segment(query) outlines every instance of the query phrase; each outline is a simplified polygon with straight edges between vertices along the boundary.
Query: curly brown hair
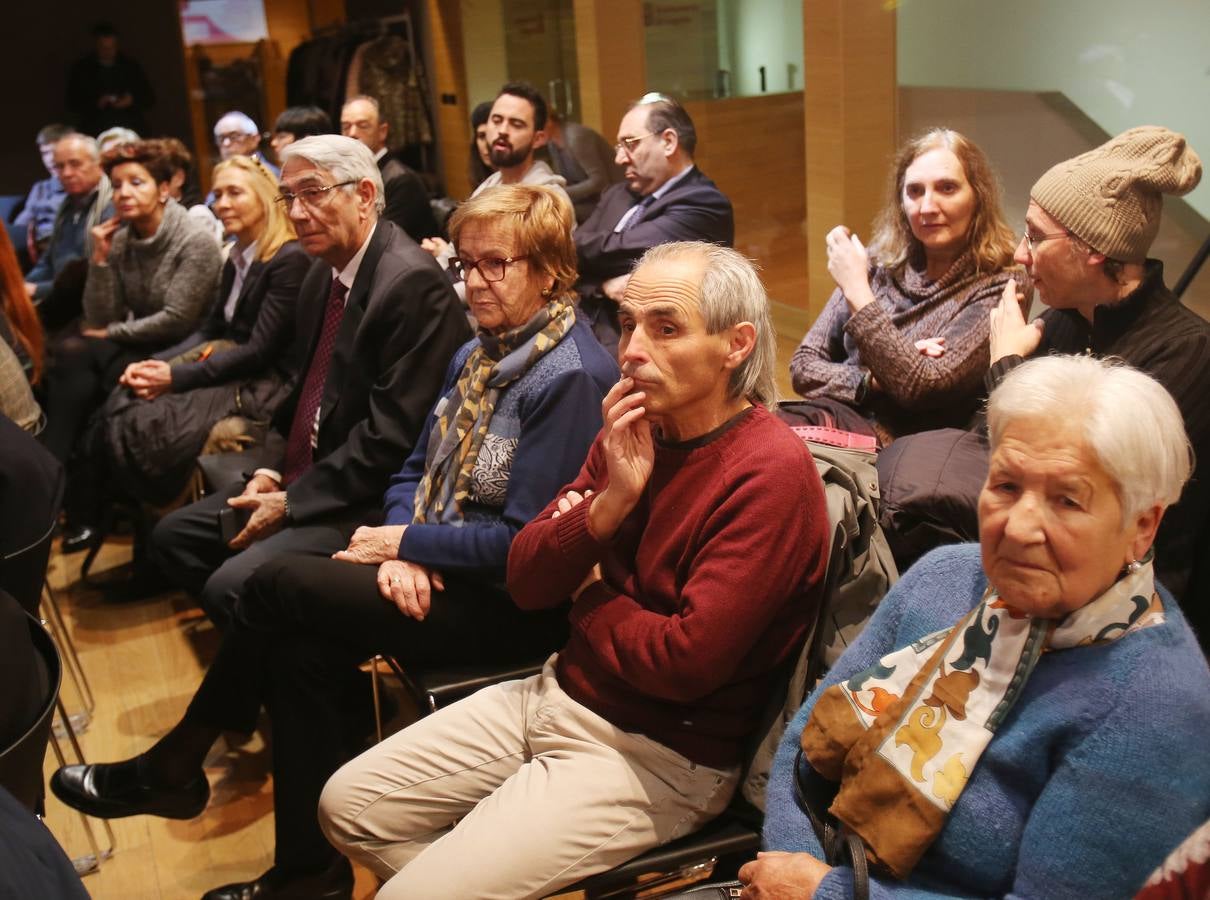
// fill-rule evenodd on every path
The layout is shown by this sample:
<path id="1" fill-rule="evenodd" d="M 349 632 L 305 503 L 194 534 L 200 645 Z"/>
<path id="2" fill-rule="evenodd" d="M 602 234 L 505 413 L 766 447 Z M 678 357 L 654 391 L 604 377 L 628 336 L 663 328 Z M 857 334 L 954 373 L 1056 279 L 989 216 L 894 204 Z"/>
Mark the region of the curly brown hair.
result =
<path id="1" fill-rule="evenodd" d="M 136 163 L 142 165 L 151 175 L 157 184 L 167 184 L 178 167 L 174 158 L 176 154 L 168 150 L 163 140 L 140 140 L 121 143 L 106 150 L 101 157 L 101 164 L 107 176 L 112 176 L 113 169 L 117 166 L 126 163 Z M 181 144 L 180 148 L 188 157 L 188 152 Z"/>

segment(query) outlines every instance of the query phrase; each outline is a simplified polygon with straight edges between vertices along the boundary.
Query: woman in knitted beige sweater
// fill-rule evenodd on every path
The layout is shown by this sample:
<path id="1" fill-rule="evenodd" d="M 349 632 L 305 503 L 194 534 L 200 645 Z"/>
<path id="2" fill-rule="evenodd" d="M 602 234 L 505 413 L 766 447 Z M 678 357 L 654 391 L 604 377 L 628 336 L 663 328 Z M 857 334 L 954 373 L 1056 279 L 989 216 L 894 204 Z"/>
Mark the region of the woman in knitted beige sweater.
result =
<path id="1" fill-rule="evenodd" d="M 1023 272 L 1011 269 L 1015 238 L 1002 216 L 997 181 L 983 152 L 961 133 L 937 128 L 907 142 L 898 153 L 892 172 L 889 201 L 878 217 L 869 251 L 846 226 L 835 227 L 827 236 L 828 267 L 838 287 L 791 359 L 792 386 L 809 402 L 791 407 L 809 421 L 875 435 L 883 445 L 902 434 L 965 423 L 974 409 L 988 363 L 988 320 L 1010 276 L 1022 284 Z"/>
<path id="2" fill-rule="evenodd" d="M 196 329 L 215 297 L 222 260 L 220 248 L 212 233 L 194 222 L 169 193 L 173 169 L 158 140 L 122 143 L 103 154 L 102 164 L 112 183 L 116 216 L 92 229 L 93 247 L 83 299 L 84 319 L 78 332 L 62 337 L 55 346 L 54 365 L 47 376 L 45 445 L 65 464 L 82 438 L 89 419 L 116 384 L 127 365 L 181 340 Z M 72 483 L 81 483 L 79 478 L 70 478 L 67 505 L 69 524 L 64 550 L 84 549 L 87 528 L 74 522 Z"/>

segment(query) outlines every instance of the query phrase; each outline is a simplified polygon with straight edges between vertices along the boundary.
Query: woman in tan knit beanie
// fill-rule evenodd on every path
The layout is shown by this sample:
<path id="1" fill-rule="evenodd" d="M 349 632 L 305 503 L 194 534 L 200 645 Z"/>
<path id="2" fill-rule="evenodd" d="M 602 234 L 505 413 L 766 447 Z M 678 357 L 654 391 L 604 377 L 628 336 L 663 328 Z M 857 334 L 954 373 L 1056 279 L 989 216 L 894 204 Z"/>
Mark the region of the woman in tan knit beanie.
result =
<path id="1" fill-rule="evenodd" d="M 1210 650 L 1210 606 L 1202 602 L 1210 584 L 1210 565 L 1194 576 L 1195 565 L 1210 538 L 1210 478 L 1205 474 L 1210 452 L 1210 324 L 1179 301 L 1165 286 L 1162 261 L 1145 256 L 1159 228 L 1163 194 L 1182 195 L 1192 190 L 1201 178 L 1201 161 L 1182 135 L 1161 127 L 1145 126 L 1128 130 L 1099 147 L 1052 167 L 1034 184 L 1026 217 L 1026 231 L 1014 258 L 1026 266 L 1048 310 L 1031 324 L 1023 318 L 1015 285 L 1009 285 L 992 316 L 990 388 L 1027 356 L 1051 353 L 1086 353 L 1100 357 L 1117 357 L 1159 381 L 1175 399 L 1182 414 L 1196 462 L 1195 474 L 1181 498 L 1165 515 L 1157 540 L 1157 572 L 1182 605 L 1206 648 Z"/>
<path id="2" fill-rule="evenodd" d="M 790 364 L 793 388 L 807 400 L 784 411 L 787 417 L 875 435 L 884 445 L 901 434 L 950 425 L 963 425 L 974 410 L 987 364 L 988 317 L 1009 277 L 1014 236 L 1002 216 L 998 185 L 985 154 L 967 138 L 949 129 L 934 129 L 906 143 L 898 152 L 891 174 L 888 201 L 876 222 L 868 253 L 850 229 L 840 225 L 827 235 L 828 267 L 838 287 L 795 353 Z"/>
<path id="3" fill-rule="evenodd" d="M 1051 167 L 1033 186 L 1026 218 L 1026 234 L 1016 249 L 1015 260 L 1026 266 L 1044 304 L 1054 309 L 1075 309 L 1091 323 L 1096 306 L 1114 303 L 1133 293 L 1144 280 L 1147 253 L 1158 231 L 1164 194 L 1183 195 L 1197 187 L 1203 169 L 1199 158 L 1182 135 L 1158 126 L 1140 126 L 1122 133 L 1097 148 Z M 1041 338 L 1040 321 L 1028 329 L 1014 303 L 1005 303 L 992 318 L 992 360 L 1011 354 L 1029 356 Z"/>

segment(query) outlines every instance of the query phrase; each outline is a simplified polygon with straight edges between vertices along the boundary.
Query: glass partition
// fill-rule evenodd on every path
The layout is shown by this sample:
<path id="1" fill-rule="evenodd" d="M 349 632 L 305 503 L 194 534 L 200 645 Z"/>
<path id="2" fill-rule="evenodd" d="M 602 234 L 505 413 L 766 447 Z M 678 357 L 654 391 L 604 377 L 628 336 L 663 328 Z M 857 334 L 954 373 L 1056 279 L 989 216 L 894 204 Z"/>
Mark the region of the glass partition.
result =
<path id="1" fill-rule="evenodd" d="M 1183 133 L 1205 160 L 1210 158 L 1210 84 L 1205 55 L 1205 36 L 1210 33 L 1210 5 L 1202 0 L 1154 0 L 1144 6 L 1125 0 L 1018 0 L 1010 4 L 953 0 L 901 0 L 897 12 L 897 60 L 900 89 L 900 132 L 906 134 L 936 124 L 947 124 L 964 132 L 987 150 L 1004 183 L 1007 212 L 1019 228 L 1034 180 L 1052 164 L 1100 144 L 1109 137 L 1136 125 L 1159 124 Z M 1151 252 L 1166 263 L 1166 279 L 1172 286 L 1210 231 L 1210 177 L 1183 199 L 1166 198 L 1161 232 Z M 1210 318 L 1210 278 L 1197 277 L 1185 295 L 1184 302 Z"/>

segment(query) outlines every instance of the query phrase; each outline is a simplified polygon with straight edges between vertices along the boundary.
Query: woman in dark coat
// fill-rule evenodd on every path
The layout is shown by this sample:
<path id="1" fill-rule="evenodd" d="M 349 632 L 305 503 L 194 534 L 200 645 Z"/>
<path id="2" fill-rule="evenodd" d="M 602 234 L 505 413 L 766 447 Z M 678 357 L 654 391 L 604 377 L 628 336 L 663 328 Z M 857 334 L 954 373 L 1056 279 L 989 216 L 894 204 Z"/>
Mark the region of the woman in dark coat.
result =
<path id="1" fill-rule="evenodd" d="M 290 353 L 293 344 L 294 306 L 302 280 L 311 262 L 298 244 L 292 226 L 279 202 L 277 181 L 259 161 L 239 155 L 218 164 L 214 175 L 215 213 L 234 242 L 224 266 L 217 297 L 201 327 L 178 344 L 150 358 L 129 364 L 105 407 L 104 437 L 109 460 L 124 490 L 150 503 L 165 504 L 179 494 L 214 424 L 227 416 L 241 416 L 246 433 L 269 419 L 284 395 L 297 366 Z"/>

